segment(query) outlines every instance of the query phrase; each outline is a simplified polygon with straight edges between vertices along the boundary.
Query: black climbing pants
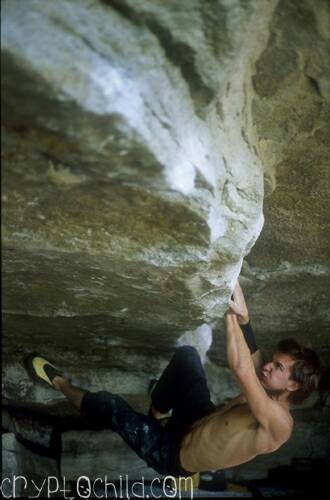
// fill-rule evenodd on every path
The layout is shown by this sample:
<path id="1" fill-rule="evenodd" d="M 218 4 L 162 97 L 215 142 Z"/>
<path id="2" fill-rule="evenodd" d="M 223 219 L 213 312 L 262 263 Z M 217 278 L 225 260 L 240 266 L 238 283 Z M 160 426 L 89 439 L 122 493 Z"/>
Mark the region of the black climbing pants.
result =
<path id="1" fill-rule="evenodd" d="M 184 471 L 180 463 L 179 456 L 181 440 L 192 424 L 197 420 L 215 410 L 215 406 L 210 400 L 210 396 L 204 371 L 198 352 L 191 345 L 178 348 L 153 390 L 151 396 L 153 407 L 164 414 L 172 409 L 172 415 L 164 427 L 154 417 L 136 412 L 126 401 L 119 396 L 106 391 L 101 391 L 94 393 L 87 392 L 82 400 L 81 415 L 97 428 L 109 428 L 118 433 L 123 439 L 146 463 L 160 474 L 178 476 L 191 476 L 193 472 Z"/>

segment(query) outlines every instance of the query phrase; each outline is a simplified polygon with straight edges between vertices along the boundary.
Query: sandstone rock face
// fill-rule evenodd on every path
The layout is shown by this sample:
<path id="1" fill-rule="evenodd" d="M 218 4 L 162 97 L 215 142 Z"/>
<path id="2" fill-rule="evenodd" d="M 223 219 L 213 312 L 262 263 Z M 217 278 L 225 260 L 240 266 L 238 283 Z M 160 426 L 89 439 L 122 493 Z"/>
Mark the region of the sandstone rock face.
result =
<path id="1" fill-rule="evenodd" d="M 327 149 L 329 101 L 328 10 L 327 1 L 190 0 L 161 2 L 148 0 L 24 0 L 2 1 L 2 133 L 3 185 L 4 396 L 27 406 L 42 402 L 49 408 L 64 401 L 58 394 L 30 382 L 21 363 L 24 355 L 34 350 L 47 354 L 73 377 L 74 382 L 92 390 L 105 389 L 144 398 L 149 378 L 162 372 L 176 344 L 195 343 L 205 361 L 214 401 L 221 402 L 233 396 L 238 389 L 226 367 L 224 330 L 221 320 L 236 278 L 241 273 L 259 342 L 269 353 L 276 341 L 289 334 L 318 348 L 325 366 L 330 362 L 329 342 L 326 336 L 329 320 L 326 298 L 330 279 L 327 259 L 328 189 Z M 65 436 L 66 468 L 85 436 L 74 429 Z M 86 447 L 86 464 L 95 452 Z M 296 447 L 286 451 L 293 458 Z M 141 466 L 132 460 L 132 468 Z"/>
<path id="2" fill-rule="evenodd" d="M 151 333 L 157 332 L 157 347 L 168 347 L 184 329 L 221 317 L 226 308 L 231 288 L 240 271 L 242 259 L 251 248 L 262 229 L 263 171 L 260 159 L 251 146 L 253 133 L 249 83 L 254 61 L 264 47 L 264 33 L 272 10 L 269 4 L 261 11 L 255 1 L 248 8 L 238 3 L 231 9 L 221 3 L 184 2 L 178 10 L 172 2 L 156 5 L 152 2 L 57 2 L 30 0 L 26 2 L 3 2 L 3 17 L 3 150 L 8 172 L 4 177 L 3 203 L 4 207 L 5 311 L 8 332 L 24 329 L 19 346 L 23 348 L 42 345 L 46 338 L 60 348 L 66 339 L 68 350 L 77 349 L 83 334 L 85 343 L 97 350 L 97 343 L 116 337 L 124 345 L 130 335 L 144 346 Z M 14 337 L 10 335 L 7 346 L 12 358 Z M 256 36 L 246 38 L 253 24 Z"/>
<path id="3" fill-rule="evenodd" d="M 329 365 L 330 355 L 330 344 L 328 336 L 330 321 L 328 302 L 329 278 L 329 179 L 329 102 L 330 98 L 329 63 L 329 10 L 327 2 L 280 2 L 272 19 L 268 44 L 257 63 L 253 83 L 255 91 L 252 107 L 253 120 L 256 126 L 258 135 L 257 148 L 267 167 L 264 208 L 266 222 L 261 236 L 247 259 L 246 274 L 251 286 L 251 308 L 256 314 L 256 323 L 265 339 L 273 334 L 280 338 L 288 335 L 297 337 L 303 342 L 312 344 L 320 353 L 325 365 Z M 267 306 L 271 301 L 272 307 Z"/>

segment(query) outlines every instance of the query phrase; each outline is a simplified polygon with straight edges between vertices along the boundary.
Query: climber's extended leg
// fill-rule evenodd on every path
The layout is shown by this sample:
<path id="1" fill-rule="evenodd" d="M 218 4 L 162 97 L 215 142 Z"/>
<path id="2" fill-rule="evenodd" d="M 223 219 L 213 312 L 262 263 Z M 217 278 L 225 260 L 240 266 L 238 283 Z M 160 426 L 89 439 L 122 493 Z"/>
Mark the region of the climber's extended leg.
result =
<path id="1" fill-rule="evenodd" d="M 60 390 L 79 411 L 81 415 L 92 428 L 101 429 L 111 429 L 119 434 L 123 439 L 146 463 L 160 474 L 178 476 L 190 476 L 194 473 L 185 471 L 180 464 L 180 448 L 182 436 L 181 429 L 177 424 L 164 427 L 154 418 L 137 412 L 121 397 L 106 391 L 93 392 L 85 391 L 72 385 L 54 365 L 44 358 L 36 356 L 29 359 L 29 369 L 34 378 L 56 389 Z M 179 349 L 176 358 L 181 357 L 185 351 L 189 358 L 189 354 L 195 356 L 190 349 Z M 155 388 L 156 394 L 160 394 L 160 386 Z M 175 373 L 180 377 L 180 369 Z M 182 369 L 182 363 L 178 364 Z M 169 419 L 175 424 L 175 420 Z"/>
<path id="2" fill-rule="evenodd" d="M 72 385 L 55 366 L 46 359 L 37 355 L 31 355 L 24 361 L 30 374 L 34 379 L 62 392 L 75 407 L 79 410 L 81 415 L 92 428 L 101 429 L 111 429 L 117 432 L 130 447 L 151 467 L 161 474 L 179 476 L 185 475 L 190 477 L 191 473 L 183 470 L 179 462 L 180 442 L 177 435 L 164 429 L 157 420 L 137 412 L 123 399 L 119 396 L 105 391 L 93 392 L 85 391 Z"/>
<path id="3" fill-rule="evenodd" d="M 158 421 L 151 417 L 140 413 L 134 410 L 124 399 L 117 395 L 106 391 L 100 391 L 95 393 L 87 392 L 82 399 L 81 408 L 81 416 L 97 428 L 109 428 L 117 432 L 130 447 L 151 467 L 161 474 L 178 476 L 181 475 L 189 476 L 192 474 L 183 470 L 179 461 L 180 441 L 176 435 L 165 430 Z"/>

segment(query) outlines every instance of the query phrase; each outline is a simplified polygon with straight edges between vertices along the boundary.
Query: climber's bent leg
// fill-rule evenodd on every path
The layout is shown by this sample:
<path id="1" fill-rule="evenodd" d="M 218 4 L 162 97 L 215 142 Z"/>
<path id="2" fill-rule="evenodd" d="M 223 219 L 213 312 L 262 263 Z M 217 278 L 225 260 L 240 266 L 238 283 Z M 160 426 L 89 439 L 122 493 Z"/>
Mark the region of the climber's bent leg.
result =
<path id="1" fill-rule="evenodd" d="M 174 432 L 183 436 L 194 422 L 212 412 L 216 409 L 211 400 L 206 377 L 199 353 L 193 346 L 183 346 L 178 348 L 151 393 L 152 407 L 151 405 L 150 414 L 156 417 L 158 412 L 167 412 L 172 409 L 172 415 L 167 422 L 165 427 L 167 431 Z"/>
<path id="2" fill-rule="evenodd" d="M 102 391 L 94 393 L 87 392 L 82 399 L 81 408 L 81 416 L 97 428 L 109 428 L 118 433 L 123 439 L 137 454 L 141 458 L 147 462 L 147 464 L 161 474 L 170 475 L 184 475 L 188 476 L 192 474 L 182 469 L 179 462 L 179 447 L 180 443 L 176 440 L 175 436 L 166 432 L 159 422 L 150 417 L 137 412 L 123 399 L 119 396 L 110 392 Z"/>
<path id="3" fill-rule="evenodd" d="M 152 391 L 151 396 L 152 405 L 151 410 L 153 414 L 165 414 L 172 409 L 176 409 L 181 406 L 183 401 L 194 386 L 196 384 L 203 383 L 207 389 L 207 384 L 204 369 L 199 355 L 196 349 L 191 346 L 183 346 L 176 349 L 175 353 Z"/>

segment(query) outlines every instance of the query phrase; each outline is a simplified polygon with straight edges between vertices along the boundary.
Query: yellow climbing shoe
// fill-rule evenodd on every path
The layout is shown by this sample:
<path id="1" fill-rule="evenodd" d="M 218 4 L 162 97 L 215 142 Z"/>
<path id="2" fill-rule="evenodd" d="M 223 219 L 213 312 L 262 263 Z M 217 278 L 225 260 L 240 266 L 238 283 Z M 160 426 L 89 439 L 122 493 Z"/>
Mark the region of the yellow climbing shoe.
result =
<path id="1" fill-rule="evenodd" d="M 35 381 L 41 381 L 45 383 L 53 388 L 55 388 L 53 384 L 53 379 L 57 376 L 63 376 L 55 366 L 46 359 L 38 355 L 33 354 L 29 356 L 25 361 L 25 365 L 28 372 Z"/>

